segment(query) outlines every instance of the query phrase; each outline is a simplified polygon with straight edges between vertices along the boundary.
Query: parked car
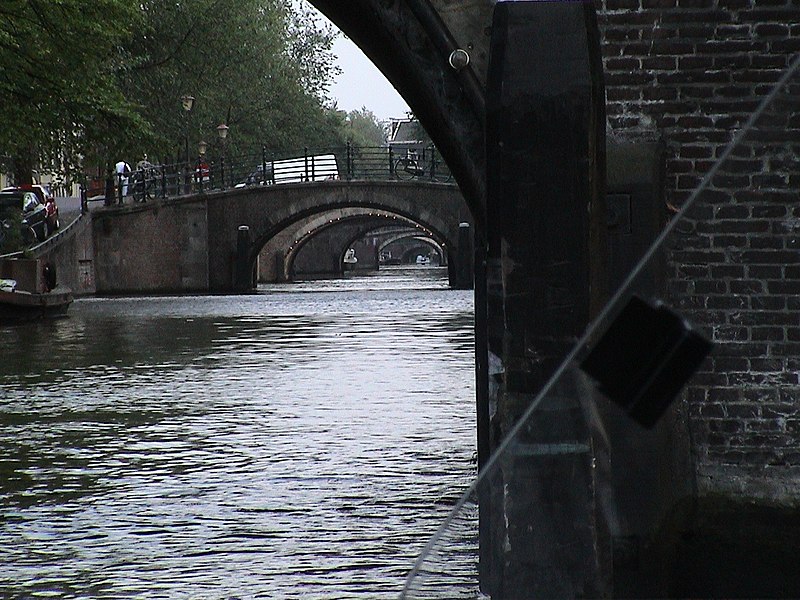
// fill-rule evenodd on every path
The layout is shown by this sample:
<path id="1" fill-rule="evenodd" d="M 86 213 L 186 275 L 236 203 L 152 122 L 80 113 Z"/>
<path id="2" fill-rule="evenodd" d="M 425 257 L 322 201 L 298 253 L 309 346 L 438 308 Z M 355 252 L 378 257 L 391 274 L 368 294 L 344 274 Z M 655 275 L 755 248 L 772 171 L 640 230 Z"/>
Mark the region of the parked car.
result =
<path id="1" fill-rule="evenodd" d="M 44 205 L 46 212 L 46 237 L 48 237 L 60 228 L 59 211 L 53 195 L 48 192 L 43 186 L 36 184 L 25 184 L 17 187 L 6 187 L 1 192 L 12 191 L 32 191 L 36 196 L 40 204 Z"/>
<path id="2" fill-rule="evenodd" d="M 11 188 L 0 191 L 0 219 L 6 220 L 9 210 L 21 209 L 21 217 L 20 224 L 23 243 L 27 245 L 44 241 L 48 235 L 47 210 L 44 204 L 40 202 L 38 194 L 33 189 Z"/>

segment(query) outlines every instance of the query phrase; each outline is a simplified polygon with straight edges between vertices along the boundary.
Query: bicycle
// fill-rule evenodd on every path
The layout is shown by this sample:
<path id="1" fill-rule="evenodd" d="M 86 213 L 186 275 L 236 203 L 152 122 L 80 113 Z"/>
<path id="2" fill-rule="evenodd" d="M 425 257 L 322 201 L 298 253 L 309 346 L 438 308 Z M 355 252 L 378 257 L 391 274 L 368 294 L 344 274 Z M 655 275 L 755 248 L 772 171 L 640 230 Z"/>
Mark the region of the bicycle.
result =
<path id="1" fill-rule="evenodd" d="M 395 160 L 392 166 L 394 176 L 401 180 L 424 179 L 432 181 L 449 183 L 453 178 L 448 169 L 436 171 L 432 160 L 429 165 L 425 164 L 419 159 L 416 151 L 409 150 L 405 157 L 400 157 Z M 427 169 L 430 165 L 430 171 Z"/>
<path id="2" fill-rule="evenodd" d="M 400 157 L 396 159 L 393 165 L 393 173 L 398 179 L 405 180 L 425 177 L 426 172 L 425 167 L 421 165 L 415 152 L 409 151 L 405 157 Z"/>
<path id="3" fill-rule="evenodd" d="M 132 193 L 133 197 L 136 202 L 145 202 L 149 199 L 155 198 L 161 176 L 161 172 L 159 168 L 146 161 L 140 161 L 137 165 L 137 170 L 133 173 Z"/>

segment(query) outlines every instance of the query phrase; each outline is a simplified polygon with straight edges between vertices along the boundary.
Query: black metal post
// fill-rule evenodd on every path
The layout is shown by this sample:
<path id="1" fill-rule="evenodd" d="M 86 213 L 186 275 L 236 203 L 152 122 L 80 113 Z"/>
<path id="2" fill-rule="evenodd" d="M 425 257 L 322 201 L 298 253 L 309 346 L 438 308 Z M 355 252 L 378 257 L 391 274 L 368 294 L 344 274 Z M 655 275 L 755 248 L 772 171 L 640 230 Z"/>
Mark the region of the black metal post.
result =
<path id="1" fill-rule="evenodd" d="M 113 175 L 113 168 L 110 162 L 107 167 L 105 180 L 104 201 L 104 206 L 112 206 L 115 195 L 115 191 Z"/>
<path id="2" fill-rule="evenodd" d="M 189 195 L 192 191 L 192 175 L 191 170 L 192 166 L 189 146 L 189 142 L 191 126 L 191 116 L 194 105 L 194 99 L 190 96 L 185 96 L 182 98 L 185 115 L 185 151 L 184 174 L 184 182 L 185 188 L 184 193 Z"/>
<path id="3" fill-rule="evenodd" d="M 252 289 L 252 277 L 251 268 L 249 263 L 250 231 L 248 225 L 240 225 L 237 231 L 237 240 L 236 259 L 234 277 L 234 291 L 238 293 L 244 293 Z"/>
<path id="4" fill-rule="evenodd" d="M 261 175 L 262 179 L 262 183 L 265 184 L 267 183 L 266 164 L 266 147 L 262 145 L 262 173 Z"/>
<path id="5" fill-rule="evenodd" d="M 190 164 L 189 141 L 190 124 L 191 116 L 191 109 L 187 109 L 189 110 L 185 110 L 186 115 L 185 124 L 185 154 L 187 169 L 188 171 Z"/>

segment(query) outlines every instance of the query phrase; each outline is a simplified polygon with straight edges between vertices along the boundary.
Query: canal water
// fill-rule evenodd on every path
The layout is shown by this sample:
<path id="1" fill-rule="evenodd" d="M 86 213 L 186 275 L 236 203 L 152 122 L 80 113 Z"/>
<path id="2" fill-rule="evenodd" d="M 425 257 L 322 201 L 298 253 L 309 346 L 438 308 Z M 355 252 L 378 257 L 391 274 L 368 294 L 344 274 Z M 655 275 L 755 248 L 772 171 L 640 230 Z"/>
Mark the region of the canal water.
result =
<path id="1" fill-rule="evenodd" d="M 397 268 L 366 277 L 260 287 L 257 294 L 240 296 L 148 297 L 76 300 L 65 320 L 0 329 L 0 598 L 396 598 L 413 561 L 474 475 L 475 426 L 472 292 L 448 290 L 444 268 Z"/>

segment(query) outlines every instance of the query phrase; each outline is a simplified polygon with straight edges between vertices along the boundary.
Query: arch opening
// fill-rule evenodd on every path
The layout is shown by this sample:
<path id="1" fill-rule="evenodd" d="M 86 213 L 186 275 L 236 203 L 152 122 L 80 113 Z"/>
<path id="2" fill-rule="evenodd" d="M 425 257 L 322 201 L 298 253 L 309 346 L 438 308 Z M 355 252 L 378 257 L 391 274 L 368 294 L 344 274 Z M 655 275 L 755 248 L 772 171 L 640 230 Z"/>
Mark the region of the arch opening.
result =
<path id="1" fill-rule="evenodd" d="M 455 244 L 447 235 L 431 225 L 411 216 L 393 211 L 357 206 L 322 209 L 309 215 L 291 221 L 269 238 L 261 236 L 254 263 L 258 264 L 260 282 L 291 281 L 301 278 L 328 276 L 342 276 L 346 271 L 375 270 L 380 268 L 380 246 L 384 244 L 384 239 L 399 228 L 422 238 L 432 240 L 438 254 L 440 264 L 447 264 L 447 250 Z M 355 248 L 358 261 L 349 264 L 344 262 L 345 255 L 350 248 Z"/>

